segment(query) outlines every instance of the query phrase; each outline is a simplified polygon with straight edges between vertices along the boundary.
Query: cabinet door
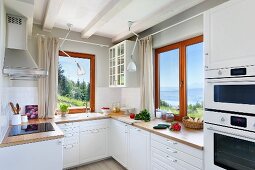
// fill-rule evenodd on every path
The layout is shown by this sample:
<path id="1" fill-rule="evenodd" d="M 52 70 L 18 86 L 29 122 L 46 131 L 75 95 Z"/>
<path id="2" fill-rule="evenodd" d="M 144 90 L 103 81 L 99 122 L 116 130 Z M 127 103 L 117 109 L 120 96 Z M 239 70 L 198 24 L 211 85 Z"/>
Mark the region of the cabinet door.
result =
<path id="1" fill-rule="evenodd" d="M 1 148 L 0 149 L 0 169 L 3 170 L 58 170 L 62 170 L 63 168 L 63 158 L 62 141 L 61 139 L 57 140 L 58 139 L 54 140 L 51 140 L 26 144 L 19 145 Z"/>
<path id="2" fill-rule="evenodd" d="M 107 157 L 107 152 L 108 154 L 107 147 L 108 144 L 107 139 L 107 130 L 106 128 L 103 128 L 99 129 L 90 129 L 86 131 L 86 130 L 80 132 L 80 163 L 84 163 L 100 159 Z"/>
<path id="3" fill-rule="evenodd" d="M 150 133 L 146 131 L 134 127 L 130 127 L 129 136 L 129 144 L 128 163 L 128 169 L 131 170 L 146 170 L 150 169 Z"/>
<path id="4" fill-rule="evenodd" d="M 111 87 L 116 86 L 116 80 L 117 82 L 116 77 L 116 49 L 114 46 L 112 49 L 111 47 L 109 54 L 110 52 L 109 57 L 109 86 Z"/>
<path id="5" fill-rule="evenodd" d="M 78 143 L 74 144 L 76 143 L 72 144 L 67 144 L 63 146 L 63 156 L 64 168 L 66 168 L 74 166 L 79 165 L 79 145 Z"/>
<path id="6" fill-rule="evenodd" d="M 112 120 L 111 129 L 111 144 L 110 142 L 111 150 L 111 154 L 113 158 L 119 162 L 122 166 L 127 167 L 128 151 L 128 125 L 124 123 L 118 121 Z"/>
<path id="7" fill-rule="evenodd" d="M 255 0 L 233 0 L 225 3 L 212 9 L 205 13 L 204 27 L 205 49 L 206 66 L 210 69 L 243 66 L 248 65 L 255 64 L 255 50 L 254 46 L 255 42 L 255 22 L 253 22 L 255 14 L 254 5 L 255 7 Z"/>
<path id="8" fill-rule="evenodd" d="M 117 79 L 117 86 L 122 87 L 120 86 L 125 86 L 125 42 L 120 43 L 117 47 L 118 51 L 117 58 L 117 66 L 116 64 L 117 71 L 117 75 L 116 73 Z"/>

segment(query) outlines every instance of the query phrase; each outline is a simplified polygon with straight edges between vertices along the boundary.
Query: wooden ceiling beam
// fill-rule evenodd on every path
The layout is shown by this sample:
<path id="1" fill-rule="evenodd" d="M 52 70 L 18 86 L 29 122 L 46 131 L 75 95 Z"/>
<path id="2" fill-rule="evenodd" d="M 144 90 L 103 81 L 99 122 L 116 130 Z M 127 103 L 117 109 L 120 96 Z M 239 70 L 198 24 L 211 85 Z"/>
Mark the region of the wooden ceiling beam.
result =
<path id="1" fill-rule="evenodd" d="M 63 3 L 63 0 L 49 0 L 47 6 L 46 11 L 44 17 L 43 26 L 43 30 L 47 31 L 51 30 L 54 26 L 55 23 L 58 16 L 58 14 Z"/>
<path id="2" fill-rule="evenodd" d="M 96 32 L 105 24 L 112 18 L 121 11 L 125 7 L 132 1 L 130 0 L 111 0 L 96 16 L 83 30 L 81 33 L 81 37 L 84 38 L 88 38 L 91 36 Z"/>

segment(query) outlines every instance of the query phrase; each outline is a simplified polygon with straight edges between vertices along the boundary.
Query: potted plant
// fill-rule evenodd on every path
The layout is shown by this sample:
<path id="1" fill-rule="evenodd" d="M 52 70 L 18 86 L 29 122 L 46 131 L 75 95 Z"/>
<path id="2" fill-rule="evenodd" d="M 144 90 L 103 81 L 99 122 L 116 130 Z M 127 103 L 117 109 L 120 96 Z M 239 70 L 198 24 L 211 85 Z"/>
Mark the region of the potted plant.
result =
<path id="1" fill-rule="evenodd" d="M 66 116 L 67 113 L 68 115 L 69 109 L 68 110 L 69 107 L 70 106 L 64 103 L 61 103 L 59 106 L 60 112 L 62 117 L 64 117 Z"/>

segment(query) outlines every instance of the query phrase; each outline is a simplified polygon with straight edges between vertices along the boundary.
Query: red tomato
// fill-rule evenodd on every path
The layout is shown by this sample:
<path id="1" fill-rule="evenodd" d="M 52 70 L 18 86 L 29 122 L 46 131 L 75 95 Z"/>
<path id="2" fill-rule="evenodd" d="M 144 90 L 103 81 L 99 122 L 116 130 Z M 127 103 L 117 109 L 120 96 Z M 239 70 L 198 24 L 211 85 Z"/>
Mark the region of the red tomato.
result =
<path id="1" fill-rule="evenodd" d="M 135 118 L 135 114 L 133 113 L 131 113 L 130 116 L 131 119 L 134 119 Z"/>

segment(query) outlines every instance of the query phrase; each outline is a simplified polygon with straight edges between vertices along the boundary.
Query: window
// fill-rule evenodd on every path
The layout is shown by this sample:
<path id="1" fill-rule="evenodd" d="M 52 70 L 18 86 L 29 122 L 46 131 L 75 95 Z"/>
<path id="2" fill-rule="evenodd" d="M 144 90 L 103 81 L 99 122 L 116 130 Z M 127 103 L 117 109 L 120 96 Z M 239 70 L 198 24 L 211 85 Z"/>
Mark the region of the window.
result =
<path id="1" fill-rule="evenodd" d="M 204 72 L 203 65 L 203 36 L 200 36 L 160 48 L 156 49 L 155 54 L 155 104 L 156 108 L 173 112 L 176 116 L 176 120 L 181 120 L 183 116 L 199 117 L 203 117 L 203 80 L 204 82 L 203 73 Z"/>
<path id="2" fill-rule="evenodd" d="M 91 112 L 95 110 L 95 56 L 90 54 L 67 52 L 65 52 L 73 58 L 68 57 L 64 53 L 60 51 L 59 54 L 58 80 L 58 105 L 61 103 L 65 103 L 70 104 L 69 113 L 81 113 L 86 111 L 86 104 L 87 108 L 91 108 Z M 77 75 L 77 66 L 75 61 L 77 61 L 81 67 L 85 70 L 85 75 Z"/>

